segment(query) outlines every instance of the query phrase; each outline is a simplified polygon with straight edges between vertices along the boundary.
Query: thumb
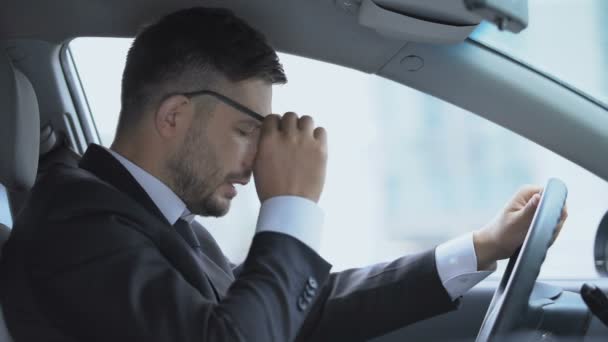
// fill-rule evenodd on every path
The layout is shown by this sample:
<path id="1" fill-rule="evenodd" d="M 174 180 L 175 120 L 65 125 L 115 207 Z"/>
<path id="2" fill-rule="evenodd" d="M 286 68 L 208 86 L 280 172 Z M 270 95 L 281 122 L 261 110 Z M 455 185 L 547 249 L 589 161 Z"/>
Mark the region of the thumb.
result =
<path id="1" fill-rule="evenodd" d="M 525 206 L 523 210 L 523 214 L 526 215 L 533 215 L 535 212 L 537 208 L 540 201 L 540 197 L 541 197 L 539 193 L 536 193 L 529 199 Z"/>

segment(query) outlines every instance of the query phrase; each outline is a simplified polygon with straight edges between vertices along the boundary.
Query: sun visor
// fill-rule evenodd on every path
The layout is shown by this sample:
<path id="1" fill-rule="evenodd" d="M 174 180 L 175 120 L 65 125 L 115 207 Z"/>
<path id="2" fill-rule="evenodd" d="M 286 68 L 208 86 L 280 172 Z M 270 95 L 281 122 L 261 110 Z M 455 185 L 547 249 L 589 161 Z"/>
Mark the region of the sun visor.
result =
<path id="1" fill-rule="evenodd" d="M 434 43 L 445 44 L 458 43 L 464 41 L 483 19 L 493 22 L 503 29 L 514 31 L 516 27 L 520 32 L 527 24 L 527 0 L 517 0 L 517 8 L 502 7 L 494 5 L 495 0 L 437 0 L 431 1 L 409 0 L 363 0 L 360 5 L 359 12 L 359 23 L 363 26 L 371 28 L 383 35 L 414 42 Z M 525 10 L 525 20 L 521 19 L 520 13 Z"/>

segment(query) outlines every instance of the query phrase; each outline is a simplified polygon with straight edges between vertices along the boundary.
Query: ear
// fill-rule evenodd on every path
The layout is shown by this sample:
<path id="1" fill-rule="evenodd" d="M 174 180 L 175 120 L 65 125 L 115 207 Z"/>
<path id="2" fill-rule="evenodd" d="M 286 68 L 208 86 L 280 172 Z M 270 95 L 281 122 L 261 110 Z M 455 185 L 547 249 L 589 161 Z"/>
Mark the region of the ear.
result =
<path id="1" fill-rule="evenodd" d="M 155 127 L 160 136 L 165 138 L 169 138 L 182 135 L 188 128 L 193 114 L 193 107 L 189 98 L 182 95 L 174 95 L 162 101 L 157 109 L 155 117 Z"/>

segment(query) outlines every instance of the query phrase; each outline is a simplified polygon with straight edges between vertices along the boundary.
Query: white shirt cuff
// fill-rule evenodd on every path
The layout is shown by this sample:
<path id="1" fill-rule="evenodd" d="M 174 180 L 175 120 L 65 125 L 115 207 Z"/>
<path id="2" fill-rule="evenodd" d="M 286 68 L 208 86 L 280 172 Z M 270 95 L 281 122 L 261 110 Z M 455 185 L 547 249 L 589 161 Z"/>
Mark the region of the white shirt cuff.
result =
<path id="1" fill-rule="evenodd" d="M 324 218 L 324 214 L 320 207 L 314 202 L 306 198 L 295 196 L 277 196 L 268 199 L 263 202 L 261 206 L 256 228 L 256 233 L 266 231 L 270 231 L 282 233 L 289 235 L 299 240 L 307 245 L 315 251 L 319 250 L 321 239 L 321 230 Z"/>
<path id="2" fill-rule="evenodd" d="M 435 251 L 436 265 L 439 276 L 445 289 L 453 300 L 461 296 L 492 273 L 496 270 L 496 262 L 490 270 L 477 271 L 477 258 L 474 247 L 472 234 L 467 234 L 447 242 L 438 246 Z"/>

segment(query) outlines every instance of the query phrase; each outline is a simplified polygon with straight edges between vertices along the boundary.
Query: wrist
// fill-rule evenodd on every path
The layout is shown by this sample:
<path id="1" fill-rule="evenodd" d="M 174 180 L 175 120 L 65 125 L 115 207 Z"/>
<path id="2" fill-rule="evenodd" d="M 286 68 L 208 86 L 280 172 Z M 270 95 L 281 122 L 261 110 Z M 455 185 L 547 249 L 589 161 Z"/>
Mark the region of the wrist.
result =
<path id="1" fill-rule="evenodd" d="M 475 252 L 477 259 L 477 270 L 486 270 L 492 268 L 497 260 L 495 256 L 495 248 L 491 238 L 490 238 L 486 232 L 483 229 L 473 232 L 473 241 Z"/>

